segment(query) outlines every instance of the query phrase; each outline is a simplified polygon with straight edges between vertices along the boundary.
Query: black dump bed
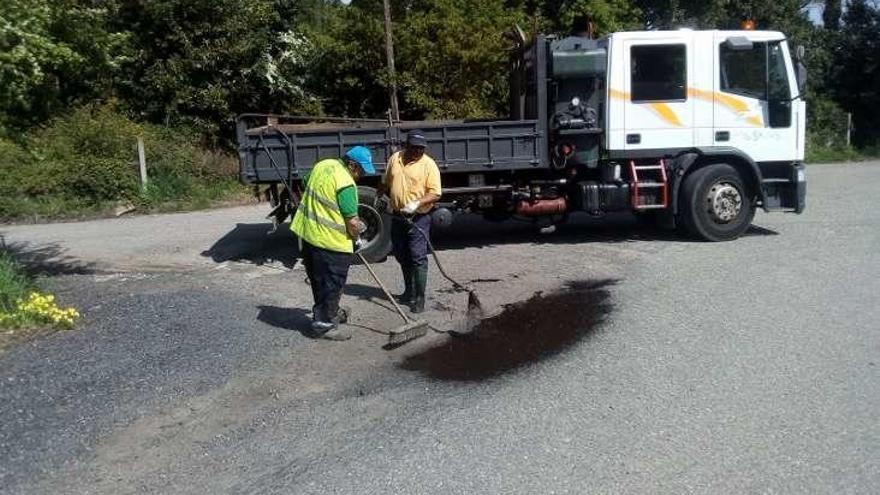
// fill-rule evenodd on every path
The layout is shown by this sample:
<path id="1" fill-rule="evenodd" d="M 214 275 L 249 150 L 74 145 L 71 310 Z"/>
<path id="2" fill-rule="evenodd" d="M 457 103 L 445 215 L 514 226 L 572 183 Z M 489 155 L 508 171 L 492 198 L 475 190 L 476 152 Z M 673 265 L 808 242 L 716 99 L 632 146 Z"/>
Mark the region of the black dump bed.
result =
<path id="1" fill-rule="evenodd" d="M 428 142 L 428 152 L 435 160 L 443 173 L 528 169 L 545 166 L 548 162 L 546 138 L 536 120 L 465 121 L 414 121 L 391 124 L 375 120 L 355 120 L 302 124 L 284 124 L 285 117 L 261 115 L 244 115 L 238 118 L 237 134 L 240 163 L 241 181 L 250 184 L 272 183 L 295 180 L 320 159 L 341 156 L 349 146 L 364 145 L 371 149 L 377 172 L 384 170 L 387 159 L 405 140 L 407 132 L 412 129 L 422 130 Z"/>

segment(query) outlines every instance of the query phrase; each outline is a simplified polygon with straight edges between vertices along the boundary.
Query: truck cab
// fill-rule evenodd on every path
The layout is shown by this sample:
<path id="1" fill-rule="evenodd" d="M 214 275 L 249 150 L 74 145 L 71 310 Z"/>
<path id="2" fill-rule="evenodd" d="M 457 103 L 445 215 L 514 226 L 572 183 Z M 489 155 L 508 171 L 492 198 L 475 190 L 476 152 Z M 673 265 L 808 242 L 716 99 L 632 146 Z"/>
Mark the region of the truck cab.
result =
<path id="1" fill-rule="evenodd" d="M 804 160 L 805 108 L 795 77 L 795 65 L 789 54 L 788 43 L 782 33 L 767 31 L 682 31 L 668 31 L 615 33 L 609 37 L 609 74 L 608 78 L 605 146 L 614 156 L 634 156 L 655 154 L 668 155 L 675 150 L 729 148 L 745 155 L 756 163 Z"/>
<path id="2" fill-rule="evenodd" d="M 617 197 L 630 197 L 625 207 L 642 217 L 681 227 L 706 240 L 730 240 L 746 231 L 756 210 L 802 212 L 805 205 L 805 179 L 803 168 L 806 114 L 802 91 L 805 76 L 802 64 L 793 58 L 784 34 L 772 31 L 700 31 L 696 30 L 618 32 L 595 41 L 577 36 L 539 38 L 525 51 L 521 81 L 534 81 L 538 91 L 521 90 L 529 85 L 513 84 L 511 94 L 520 96 L 524 103 L 511 105 L 520 118 L 541 118 L 541 101 L 546 99 L 550 161 L 553 168 L 577 168 L 575 187 L 570 188 L 568 196 L 578 208 L 596 214 L 623 208 Z M 548 62 L 546 79 L 541 73 L 543 52 Z M 547 79 L 546 98 L 541 95 L 541 81 Z"/>

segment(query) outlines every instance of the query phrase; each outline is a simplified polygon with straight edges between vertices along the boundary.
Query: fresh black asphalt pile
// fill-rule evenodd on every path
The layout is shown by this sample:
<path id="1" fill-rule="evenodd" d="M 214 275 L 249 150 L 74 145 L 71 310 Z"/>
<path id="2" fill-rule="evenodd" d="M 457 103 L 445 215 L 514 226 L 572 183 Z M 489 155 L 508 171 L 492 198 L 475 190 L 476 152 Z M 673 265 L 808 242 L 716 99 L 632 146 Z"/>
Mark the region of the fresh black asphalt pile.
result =
<path id="1" fill-rule="evenodd" d="M 509 305 L 499 314 L 483 321 L 467 337 L 453 338 L 443 344 L 407 358 L 400 364 L 403 369 L 422 372 L 431 377 L 442 380 L 474 381 L 493 377 L 558 354 L 580 341 L 594 330 L 612 310 L 609 287 L 615 284 L 616 280 L 586 280 L 567 283 L 563 288 L 551 293 L 537 293 L 526 301 Z"/>

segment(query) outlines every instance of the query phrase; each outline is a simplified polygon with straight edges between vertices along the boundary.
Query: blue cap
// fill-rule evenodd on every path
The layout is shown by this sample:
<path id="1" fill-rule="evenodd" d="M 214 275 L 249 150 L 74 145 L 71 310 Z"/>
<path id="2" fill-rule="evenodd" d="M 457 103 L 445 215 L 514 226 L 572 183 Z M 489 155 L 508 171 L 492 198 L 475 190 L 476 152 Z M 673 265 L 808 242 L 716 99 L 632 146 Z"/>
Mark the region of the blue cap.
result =
<path id="1" fill-rule="evenodd" d="M 351 148 L 345 153 L 345 157 L 358 163 L 364 173 L 370 175 L 375 174 L 375 169 L 372 162 L 372 155 L 369 149 L 364 146 L 356 146 Z"/>

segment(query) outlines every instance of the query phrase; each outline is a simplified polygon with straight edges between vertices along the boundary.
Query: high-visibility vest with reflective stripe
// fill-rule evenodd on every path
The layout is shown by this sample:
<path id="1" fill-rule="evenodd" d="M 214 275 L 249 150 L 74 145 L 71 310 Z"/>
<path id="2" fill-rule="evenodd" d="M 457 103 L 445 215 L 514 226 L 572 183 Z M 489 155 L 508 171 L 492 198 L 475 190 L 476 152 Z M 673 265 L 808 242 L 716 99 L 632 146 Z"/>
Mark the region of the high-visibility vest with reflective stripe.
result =
<path id="1" fill-rule="evenodd" d="M 354 180 L 340 159 L 325 159 L 315 164 L 309 176 L 304 194 L 291 225 L 291 230 L 304 241 L 314 246 L 337 252 L 353 252 L 353 243 L 347 232 L 344 219 L 337 203 L 337 191 L 354 184 Z"/>

